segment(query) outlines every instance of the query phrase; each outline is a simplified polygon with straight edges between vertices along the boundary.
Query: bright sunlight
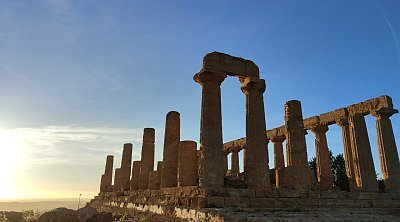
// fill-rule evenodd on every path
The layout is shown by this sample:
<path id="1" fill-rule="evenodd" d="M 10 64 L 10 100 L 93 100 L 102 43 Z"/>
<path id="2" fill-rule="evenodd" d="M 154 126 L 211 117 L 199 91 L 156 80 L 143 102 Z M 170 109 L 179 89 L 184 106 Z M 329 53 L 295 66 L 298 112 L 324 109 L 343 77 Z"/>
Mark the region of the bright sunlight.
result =
<path id="1" fill-rule="evenodd" d="M 18 196 L 18 192 L 15 188 L 16 173 L 19 167 L 22 162 L 22 148 L 21 144 L 19 140 L 21 139 L 16 132 L 0 129 L 0 154 L 1 152 L 0 169 L 1 174 L 0 181 L 0 198 L 8 198 Z"/>

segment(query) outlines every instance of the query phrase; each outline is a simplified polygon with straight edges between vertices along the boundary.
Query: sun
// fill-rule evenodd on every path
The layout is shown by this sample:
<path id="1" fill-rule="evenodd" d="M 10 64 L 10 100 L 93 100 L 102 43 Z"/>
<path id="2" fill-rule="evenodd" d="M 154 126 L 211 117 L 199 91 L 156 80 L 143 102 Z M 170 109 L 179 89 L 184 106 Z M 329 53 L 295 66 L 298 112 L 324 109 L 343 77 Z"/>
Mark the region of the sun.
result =
<path id="1" fill-rule="evenodd" d="M 16 172 L 20 166 L 22 157 L 22 148 L 21 144 L 19 140 L 19 136 L 17 132 L 9 130 L 0 129 L 0 151 L 1 155 L 0 164 L 0 198 L 9 198 L 17 194 L 15 192 L 15 187 L 16 187 L 14 183 L 17 178 Z"/>

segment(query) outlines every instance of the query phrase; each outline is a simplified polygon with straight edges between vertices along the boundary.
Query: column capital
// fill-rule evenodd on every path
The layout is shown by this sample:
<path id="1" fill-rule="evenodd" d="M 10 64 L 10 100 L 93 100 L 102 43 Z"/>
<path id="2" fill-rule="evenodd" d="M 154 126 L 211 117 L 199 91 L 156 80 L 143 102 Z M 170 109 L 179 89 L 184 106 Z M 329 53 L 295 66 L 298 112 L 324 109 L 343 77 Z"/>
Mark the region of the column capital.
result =
<path id="1" fill-rule="evenodd" d="M 387 118 L 391 117 L 394 113 L 395 114 L 399 112 L 397 109 L 387 108 L 379 108 L 381 109 L 371 111 L 371 115 L 372 115 L 378 118 L 378 119 Z"/>
<path id="2" fill-rule="evenodd" d="M 274 136 L 270 138 L 270 141 L 274 143 L 283 143 L 286 139 L 285 135 L 277 135 L 279 136 Z"/>
<path id="3" fill-rule="evenodd" d="M 336 120 L 336 124 L 340 126 L 341 127 L 349 125 L 349 122 L 347 118 L 343 118 Z"/>
<path id="4" fill-rule="evenodd" d="M 314 133 L 316 134 L 325 133 L 329 130 L 329 127 L 325 125 L 319 125 L 321 124 L 313 126 L 312 126 L 310 130 Z"/>
<path id="5" fill-rule="evenodd" d="M 226 73 L 220 72 L 200 71 L 202 72 L 197 73 L 193 78 L 196 82 L 203 86 L 206 84 L 208 84 L 220 86 L 221 84 L 227 76 Z"/>
<path id="6" fill-rule="evenodd" d="M 239 79 L 242 84 L 241 89 L 243 93 L 247 94 L 252 91 L 256 91 L 261 93 L 265 92 L 266 88 L 265 80 L 253 77 L 249 77 L 245 78 Z"/>

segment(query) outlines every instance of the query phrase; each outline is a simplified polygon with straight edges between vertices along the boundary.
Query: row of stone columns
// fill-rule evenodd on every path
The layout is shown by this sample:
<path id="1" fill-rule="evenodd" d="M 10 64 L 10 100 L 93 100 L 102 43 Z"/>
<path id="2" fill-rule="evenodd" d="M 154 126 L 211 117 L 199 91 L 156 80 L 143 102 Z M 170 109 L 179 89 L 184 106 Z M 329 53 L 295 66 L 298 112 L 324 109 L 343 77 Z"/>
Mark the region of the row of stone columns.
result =
<path id="1" fill-rule="evenodd" d="M 197 143 L 193 141 L 180 141 L 180 115 L 177 111 L 172 111 L 167 114 L 166 121 L 164 143 L 163 161 L 158 161 L 156 171 L 153 170 L 154 165 L 155 129 L 151 128 L 145 128 L 143 134 L 143 141 L 141 153 L 141 161 L 132 161 L 132 144 L 128 143 L 124 145 L 121 163 L 121 167 L 115 170 L 114 185 L 112 183 L 113 156 L 107 156 L 107 160 L 104 174 L 102 175 L 100 188 L 101 192 L 114 191 L 125 191 L 143 189 L 157 189 L 169 187 L 186 186 L 194 186 L 198 185 L 198 162 Z"/>
<path id="2" fill-rule="evenodd" d="M 336 123 L 341 127 L 343 142 L 346 172 L 348 178 L 350 191 L 356 191 L 377 192 L 378 189 L 372 155 L 365 121 L 364 114 L 355 113 L 347 118 L 338 119 Z M 308 171 L 302 170 L 303 175 L 298 172 L 293 172 L 290 165 L 303 165 L 305 169 L 305 164 L 304 155 L 307 156 L 305 148 L 300 154 L 295 152 L 293 147 L 299 146 L 304 147 L 304 143 L 303 139 L 306 133 L 300 121 L 299 120 L 303 117 L 297 116 L 297 124 L 292 124 L 296 127 L 291 126 L 289 119 L 296 118 L 292 116 L 293 111 L 299 113 L 301 109 L 299 102 L 289 101 L 285 106 L 286 128 L 287 132 L 285 136 L 277 136 L 269 139 L 274 143 L 274 156 L 276 179 L 276 187 L 289 187 L 296 188 L 307 187 L 309 183 L 306 181 L 299 182 L 296 178 L 308 178 L 304 173 Z M 389 117 L 394 114 L 399 112 L 394 109 L 385 108 L 372 111 L 371 114 L 376 117 L 376 124 L 378 140 L 378 146 L 381 169 L 387 192 L 399 192 L 400 180 L 400 167 L 397 149 L 391 122 Z M 317 124 L 309 129 L 315 134 L 317 176 L 317 180 L 321 189 L 331 189 L 333 186 L 333 181 L 329 155 L 329 151 L 326 136 L 329 126 Z M 289 138 L 287 142 L 287 164 L 289 167 L 285 169 L 284 165 L 283 148 L 282 144 L 286 137 Z M 294 163 L 293 160 L 298 160 L 298 163 Z M 292 184 L 294 180 L 297 184 Z"/>

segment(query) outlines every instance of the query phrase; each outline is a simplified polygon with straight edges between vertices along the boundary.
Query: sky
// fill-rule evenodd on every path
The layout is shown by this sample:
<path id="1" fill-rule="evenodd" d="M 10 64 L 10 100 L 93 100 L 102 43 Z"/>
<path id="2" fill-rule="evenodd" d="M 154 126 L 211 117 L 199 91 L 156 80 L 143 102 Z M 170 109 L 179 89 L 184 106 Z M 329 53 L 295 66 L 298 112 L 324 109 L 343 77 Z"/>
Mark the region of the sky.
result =
<path id="1" fill-rule="evenodd" d="M 304 118 L 313 116 L 382 95 L 392 96 L 395 109 L 400 103 L 400 2 L 396 0 L 276 1 L 218 1 L 93 1 L 48 0 L 44 1 L 0 0 L 0 199 L 35 198 L 62 198 L 93 197 L 99 190 L 100 177 L 104 170 L 106 155 L 115 155 L 114 167 L 119 167 L 123 143 L 133 143 L 133 160 L 139 160 L 143 128 L 152 127 L 156 129 L 156 160 L 162 160 L 163 134 L 166 114 L 173 109 L 181 113 L 181 140 L 199 140 L 201 87 L 191 79 L 201 68 L 203 56 L 209 52 L 218 51 L 252 60 L 259 66 L 261 78 L 266 80 L 267 88 L 264 94 L 267 129 L 284 125 L 284 102 L 294 99 L 301 100 Z M 229 77 L 222 84 L 223 137 L 225 142 L 245 136 L 245 98 L 237 78 Z M 327 134 L 329 147 L 334 154 L 343 153 L 341 134 L 339 126 L 332 126 Z M 377 173 L 380 173 L 374 117 L 367 116 L 366 120 Z M 391 118 L 396 139 L 400 142 L 400 116 L 396 114 Z M 315 156 L 314 137 L 311 132 L 307 135 L 308 157 Z M 271 143 L 269 149 L 271 169 L 273 164 Z"/>

